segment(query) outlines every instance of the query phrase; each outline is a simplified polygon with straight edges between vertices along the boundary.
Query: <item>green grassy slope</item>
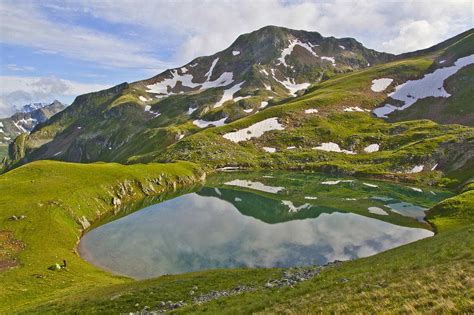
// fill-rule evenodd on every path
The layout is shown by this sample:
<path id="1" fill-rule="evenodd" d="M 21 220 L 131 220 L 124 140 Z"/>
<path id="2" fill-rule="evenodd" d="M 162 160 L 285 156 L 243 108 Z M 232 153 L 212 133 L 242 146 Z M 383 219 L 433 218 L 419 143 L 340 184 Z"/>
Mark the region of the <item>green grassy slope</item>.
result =
<path id="1" fill-rule="evenodd" d="M 142 198 L 148 195 L 160 193 L 185 185 L 190 185 L 200 180 L 202 174 L 194 164 L 183 162 L 163 165 L 157 164 L 126 166 L 115 164 L 76 164 L 48 161 L 41 161 L 26 165 L 0 176 L 0 214 L 1 230 L 4 236 L 0 241 L 0 266 L 18 266 L 12 269 L 0 271 L 0 313 L 21 309 L 33 304 L 62 296 L 73 295 L 78 291 L 88 290 L 94 287 L 130 282 L 125 278 L 108 274 L 93 267 L 81 259 L 75 252 L 75 246 L 81 235 L 82 229 L 80 218 L 85 217 L 90 221 L 98 220 L 114 210 L 113 201 L 127 202 Z M 64 258 L 68 264 L 68 271 L 49 271 L 48 267 L 56 263 L 61 263 Z M 21 220 L 9 220 L 14 216 L 27 216 Z"/>
<path id="2" fill-rule="evenodd" d="M 458 125 L 440 125 L 428 120 L 421 120 L 391 123 L 374 117 L 368 112 L 345 112 L 344 109 L 351 106 L 357 106 L 370 111 L 386 98 L 386 93 L 374 93 L 370 89 L 372 79 L 389 76 L 401 82 L 425 72 L 433 63 L 432 59 L 415 57 L 409 60 L 399 61 L 344 75 L 318 84 L 303 96 L 268 108 L 258 113 L 221 127 L 207 129 L 186 137 L 164 150 L 160 148 L 153 152 L 131 157 L 128 162 L 171 161 L 175 159 L 194 161 L 210 167 L 232 166 L 315 170 L 360 175 L 371 175 L 380 177 L 408 179 L 412 176 L 404 174 L 416 165 L 425 164 L 425 181 L 432 184 L 444 172 L 450 172 L 468 165 L 469 161 L 463 161 L 474 155 L 474 129 Z M 241 129 L 270 117 L 277 117 L 285 127 L 284 131 L 267 132 L 263 136 L 239 143 L 234 143 L 222 137 L 225 133 Z M 325 142 L 335 142 L 345 149 L 349 149 L 359 154 L 353 155 L 313 150 L 313 148 Z M 363 148 L 374 143 L 380 144 L 380 151 L 368 154 L 364 153 Z M 274 147 L 277 153 L 266 153 L 262 147 Z M 318 114 L 306 114 L 305 109 L 317 108 Z M 438 163 L 434 172 L 429 170 Z M 296 149 L 288 150 L 293 145 Z"/>

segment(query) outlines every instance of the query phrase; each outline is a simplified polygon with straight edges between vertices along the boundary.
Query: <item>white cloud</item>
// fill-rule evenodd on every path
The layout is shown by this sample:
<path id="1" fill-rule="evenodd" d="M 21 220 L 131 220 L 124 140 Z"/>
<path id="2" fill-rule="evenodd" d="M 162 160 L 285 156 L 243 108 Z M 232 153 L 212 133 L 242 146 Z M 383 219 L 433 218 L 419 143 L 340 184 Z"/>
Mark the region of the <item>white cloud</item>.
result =
<path id="1" fill-rule="evenodd" d="M 83 0 L 83 9 L 110 22 L 137 25 L 152 32 L 159 31 L 170 34 L 156 39 L 165 41 L 177 34 L 185 38 L 175 55 L 175 62 L 187 62 L 194 57 L 211 54 L 226 47 L 233 42 L 238 35 L 255 30 L 266 25 L 277 25 L 291 28 L 317 31 L 326 36 L 354 37 L 369 47 L 395 53 L 404 52 L 414 49 L 421 49 L 468 29 L 473 26 L 472 12 L 472 0 L 430 1 L 426 0 L 414 1 L 339 0 L 327 1 L 285 1 L 271 0 L 207 1 L 197 4 L 191 1 L 105 0 Z M 404 43 L 409 43 L 406 47 L 400 46 Z M 405 41 L 402 36 L 410 36 Z M 423 24 L 412 24 L 421 21 Z"/>
<path id="2" fill-rule="evenodd" d="M 323 36 L 354 37 L 368 47 L 389 52 L 398 53 L 425 48 L 473 27 L 473 0 L 421 0 L 417 1 L 399 0 L 387 1 L 365 0 L 298 0 L 292 1 L 266 0 L 178 1 L 156 0 L 81 0 L 16 1 L 0 0 L 0 42 L 21 46 L 38 54 L 55 54 L 89 62 L 95 66 L 141 69 L 139 73 L 154 75 L 172 64 L 177 66 L 199 56 L 212 54 L 227 47 L 241 34 L 253 31 L 267 25 L 274 25 L 320 32 Z M 52 77 L 41 80 L 37 77 L 22 78 L 13 80 L 17 87 L 6 91 L 4 87 L 0 87 L 0 114 L 9 113 L 13 104 L 36 101 L 65 93 L 75 95 L 95 89 L 96 85 L 85 85 Z M 29 71 L 31 67 L 42 68 L 35 64 L 23 65 L 22 61 L 12 60 L 2 64 L 2 68 L 14 71 Z M 153 52 L 159 52 L 169 57 L 164 61 L 159 59 Z M 8 85 L 7 80 L 0 76 L 2 85 Z M 99 23 L 90 23 L 90 18 Z"/>
<path id="3" fill-rule="evenodd" d="M 443 21 L 439 21 L 432 23 L 425 20 L 419 20 L 417 21 L 411 21 L 403 22 L 399 32 L 399 35 L 393 39 L 382 43 L 382 46 L 388 51 L 399 53 L 417 50 L 417 49 L 429 47 L 438 43 L 446 38 L 446 34 L 450 27 Z"/>
<path id="4" fill-rule="evenodd" d="M 28 3 L 24 2 L 14 3 L 4 1 L 0 2 L 0 42 L 35 48 L 39 53 L 60 53 L 66 56 L 82 60 L 91 61 L 98 64 L 112 67 L 151 68 L 164 67 L 164 63 L 148 53 L 146 46 L 138 42 L 130 42 L 109 34 L 78 26 L 63 24 L 48 20 L 36 6 L 34 2 Z"/>
<path id="5" fill-rule="evenodd" d="M 18 72 L 27 71 L 31 71 L 35 70 L 35 68 L 30 66 L 23 66 L 15 64 L 7 64 L 6 67 L 8 70 L 13 71 L 20 71 Z"/>
<path id="6" fill-rule="evenodd" d="M 10 116 L 18 107 L 31 102 L 49 102 L 58 99 L 62 101 L 70 99 L 78 95 L 104 89 L 110 87 L 109 85 L 93 84 L 88 84 L 67 80 L 61 79 L 54 77 L 30 77 L 8 76 L 0 76 L 0 117 Z"/>

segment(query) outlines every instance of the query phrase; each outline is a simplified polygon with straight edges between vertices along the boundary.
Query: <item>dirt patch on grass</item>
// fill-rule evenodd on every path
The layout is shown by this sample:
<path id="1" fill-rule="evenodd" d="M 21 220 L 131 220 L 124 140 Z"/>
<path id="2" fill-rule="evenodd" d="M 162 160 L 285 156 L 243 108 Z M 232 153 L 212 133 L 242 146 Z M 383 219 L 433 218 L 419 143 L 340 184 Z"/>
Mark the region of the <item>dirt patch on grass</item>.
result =
<path id="1" fill-rule="evenodd" d="M 11 231 L 0 230 L 0 272 L 19 266 L 20 262 L 17 256 L 25 247 L 24 243 L 18 240 L 13 237 L 13 232 Z"/>

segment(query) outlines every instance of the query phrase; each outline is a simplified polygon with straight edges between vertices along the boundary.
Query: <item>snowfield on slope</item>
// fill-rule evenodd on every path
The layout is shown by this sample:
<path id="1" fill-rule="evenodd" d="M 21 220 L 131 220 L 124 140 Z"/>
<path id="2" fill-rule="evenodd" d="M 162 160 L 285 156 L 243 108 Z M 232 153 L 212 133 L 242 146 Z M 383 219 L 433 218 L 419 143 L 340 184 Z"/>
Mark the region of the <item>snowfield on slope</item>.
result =
<path id="1" fill-rule="evenodd" d="M 233 79 L 233 72 L 225 72 L 220 75 L 221 76 L 212 82 L 210 79 L 212 75 L 213 69 L 219 58 L 216 58 L 213 62 L 209 70 L 206 74 L 206 81 L 201 83 L 197 83 L 193 82 L 194 77 L 190 74 L 185 73 L 182 71 L 183 74 L 179 74 L 177 69 L 170 71 L 171 78 L 166 78 L 161 81 L 151 85 L 147 85 L 147 92 L 150 93 L 159 94 L 155 97 L 159 98 L 171 95 L 178 94 L 168 91 L 175 88 L 178 82 L 181 82 L 181 85 L 186 88 L 194 88 L 199 87 L 199 89 L 207 89 L 217 87 L 226 86 L 234 82 Z"/>
<path id="2" fill-rule="evenodd" d="M 319 150 L 329 152 L 335 152 L 349 154 L 356 154 L 355 152 L 348 150 L 344 150 L 340 148 L 338 144 L 332 142 L 328 142 L 326 143 L 322 143 L 322 144 L 318 146 L 313 148 L 315 150 Z"/>
<path id="3" fill-rule="evenodd" d="M 379 144 L 372 144 L 364 148 L 364 150 L 366 153 L 370 153 L 379 151 L 379 146 L 380 148 Z"/>
<path id="4" fill-rule="evenodd" d="M 233 95 L 241 89 L 241 87 L 245 81 L 242 81 L 242 82 L 235 85 L 228 89 L 224 90 L 223 96 L 222 96 L 221 100 L 214 105 L 214 108 L 217 108 L 223 105 L 225 102 L 233 99 Z"/>
<path id="5" fill-rule="evenodd" d="M 227 133 L 222 136 L 229 140 L 237 143 L 239 142 L 248 140 L 252 138 L 257 138 L 261 136 L 266 132 L 276 130 L 284 130 L 284 126 L 278 122 L 277 117 L 272 117 L 274 118 L 269 118 L 262 121 L 256 123 L 246 128 L 232 132 Z"/>
<path id="6" fill-rule="evenodd" d="M 381 92 L 385 90 L 393 81 L 393 79 L 387 78 L 379 78 L 381 79 L 376 79 L 372 80 L 372 83 L 371 90 L 375 92 Z"/>
<path id="7" fill-rule="evenodd" d="M 367 110 L 361 108 L 357 106 L 353 107 L 347 107 L 342 110 L 345 112 L 363 112 L 367 111 L 369 112 L 371 111 Z"/>
<path id="8" fill-rule="evenodd" d="M 474 54 L 458 59 L 453 66 L 440 68 L 431 73 L 425 74 L 424 77 L 418 80 L 410 80 L 400 85 L 396 86 L 395 91 L 388 95 L 393 99 L 403 102 L 403 106 L 399 107 L 389 104 L 387 104 L 381 107 L 374 109 L 373 112 L 377 117 L 387 118 L 387 115 L 397 110 L 403 110 L 411 106 L 419 100 L 429 97 L 441 97 L 446 98 L 451 96 L 444 88 L 444 81 L 451 76 L 467 65 L 474 64 Z"/>
<path id="9" fill-rule="evenodd" d="M 192 123 L 200 128 L 205 128 L 211 125 L 217 126 L 216 127 L 225 125 L 225 120 L 229 117 L 224 117 L 224 118 L 214 121 L 209 121 L 198 119 L 200 120 L 194 120 Z"/>
<path id="10" fill-rule="evenodd" d="M 321 58 L 322 60 L 326 60 L 331 62 L 333 66 L 336 66 L 335 59 L 334 57 L 322 56 Z"/>
<path id="11" fill-rule="evenodd" d="M 304 43 L 297 39 L 296 40 L 292 40 L 287 48 L 283 49 L 281 55 L 278 59 L 279 63 L 285 65 L 283 66 L 288 67 L 285 60 L 287 56 L 291 55 L 295 46 L 297 45 L 304 48 L 305 49 L 313 55 L 313 56 L 318 57 L 318 55 L 311 49 L 316 45 L 312 45 L 309 41 L 308 43 Z"/>

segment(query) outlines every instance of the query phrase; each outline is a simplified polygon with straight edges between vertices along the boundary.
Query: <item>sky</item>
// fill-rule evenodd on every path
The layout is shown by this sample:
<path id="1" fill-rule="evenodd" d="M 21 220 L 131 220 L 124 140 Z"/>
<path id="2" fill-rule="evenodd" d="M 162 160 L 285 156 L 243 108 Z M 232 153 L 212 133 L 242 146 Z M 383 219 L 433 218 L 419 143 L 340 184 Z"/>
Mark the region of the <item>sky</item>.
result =
<path id="1" fill-rule="evenodd" d="M 473 27 L 474 23 L 474 0 L 418 0 L 293 0 L 103 0 L 44 0 L 40 1 L 12 0 L 0 0 L 0 117 L 9 116 L 24 104 L 35 102 L 50 102 L 57 99 L 68 104 L 78 95 L 107 88 L 123 82 L 131 82 L 151 77 L 166 69 L 180 66 L 199 56 L 212 54 L 226 48 L 242 33 L 247 33 L 267 25 L 274 25 L 319 32 L 324 36 L 353 37 L 369 48 L 392 53 L 400 53 L 428 47 Z"/>

